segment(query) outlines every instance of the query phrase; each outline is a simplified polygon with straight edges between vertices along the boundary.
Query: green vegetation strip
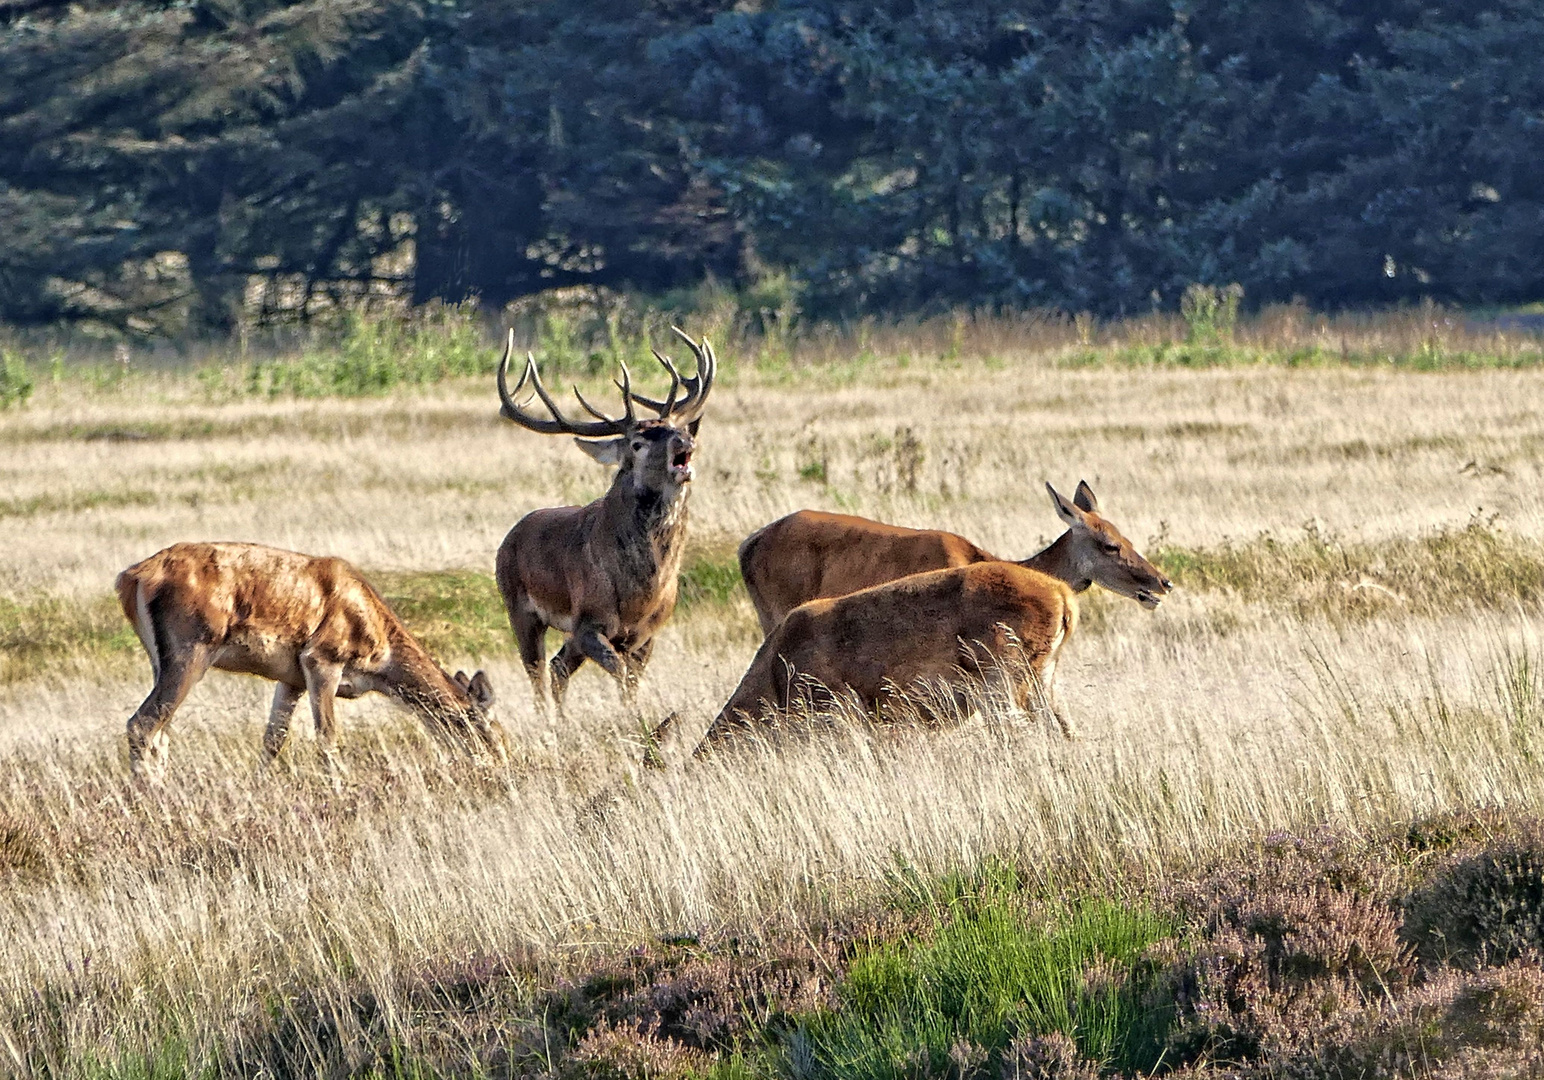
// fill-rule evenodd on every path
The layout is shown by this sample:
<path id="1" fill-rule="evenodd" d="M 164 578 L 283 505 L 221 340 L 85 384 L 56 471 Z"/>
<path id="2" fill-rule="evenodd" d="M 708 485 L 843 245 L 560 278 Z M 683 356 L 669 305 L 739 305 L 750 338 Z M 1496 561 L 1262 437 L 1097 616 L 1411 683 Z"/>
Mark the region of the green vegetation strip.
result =
<path id="1" fill-rule="evenodd" d="M 1071 1040 L 1079 1056 L 1108 1067 L 1149 1072 L 1160 1062 L 1171 1010 L 1146 1003 L 1150 980 L 1138 965 L 1146 949 L 1174 932 L 1172 923 L 1150 910 L 1090 898 L 1032 913 L 1011 894 L 991 894 L 954 903 L 923 930 L 861 950 L 850 964 L 838 1007 L 807 1019 L 804 1034 L 821 1073 L 861 1080 L 888 1080 L 914 1074 L 943 1076 L 962 1066 L 999 1061 L 1016 1039 L 1061 1035 Z"/>

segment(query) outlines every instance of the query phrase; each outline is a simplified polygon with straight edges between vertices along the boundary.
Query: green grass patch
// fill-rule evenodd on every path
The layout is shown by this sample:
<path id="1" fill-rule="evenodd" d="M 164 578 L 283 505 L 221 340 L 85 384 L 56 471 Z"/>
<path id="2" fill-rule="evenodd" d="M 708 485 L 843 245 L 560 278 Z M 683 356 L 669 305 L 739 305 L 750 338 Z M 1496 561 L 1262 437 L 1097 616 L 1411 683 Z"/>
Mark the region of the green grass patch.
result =
<path id="1" fill-rule="evenodd" d="M 373 317 L 357 311 L 348 315 L 336 342 L 312 345 L 298 356 L 229 367 L 212 365 L 197 372 L 200 382 L 213 396 L 246 395 L 313 398 L 366 396 L 384 393 L 397 387 L 428 384 L 455 377 L 492 374 L 498 355 L 483 343 L 481 332 L 470 310 L 446 305 L 421 309 L 409 318 Z"/>
<path id="2" fill-rule="evenodd" d="M 725 605 L 746 594 L 740 572 L 736 550 L 732 547 L 714 546 L 693 551 L 689 549 L 681 571 L 678 599 L 679 610 L 685 612 L 707 605 Z"/>
<path id="3" fill-rule="evenodd" d="M 13 682 L 37 673 L 53 661 L 68 656 L 109 658 L 131 656 L 141 648 L 136 636 L 124 617 L 115 596 L 102 596 L 83 603 L 59 597 L 47 595 L 21 599 L 0 597 L 0 683 Z"/>
<path id="4" fill-rule="evenodd" d="M 13 405 L 24 406 L 36 387 L 27 364 L 22 357 L 8 350 L 0 349 L 0 411 Z"/>
<path id="5" fill-rule="evenodd" d="M 1475 607 L 1501 607 L 1544 600 L 1544 545 L 1476 524 L 1463 528 L 1442 530 L 1418 537 L 1396 538 L 1374 543 L 1346 542 L 1315 529 L 1288 541 L 1266 535 L 1242 544 L 1225 544 L 1213 549 L 1160 548 L 1151 556 L 1182 589 L 1230 592 L 1247 601 L 1292 608 L 1303 614 L 1359 615 L 1399 608 L 1419 615 Z"/>
<path id="6" fill-rule="evenodd" d="M 475 658 L 509 653 L 515 646 L 500 594 L 492 574 L 468 570 L 437 571 L 378 572 L 367 575 L 411 631 L 437 657 L 465 656 Z"/>
<path id="7" fill-rule="evenodd" d="M 25 517 L 58 512 L 76 512 L 100 508 L 119 508 L 133 506 L 150 506 L 164 501 L 163 497 L 149 491 L 127 489 L 118 491 L 96 491 L 48 493 L 18 498 L 0 499 L 0 518 Z"/>
<path id="8" fill-rule="evenodd" d="M 1159 1063 L 1173 1009 L 1144 1004 L 1151 976 L 1142 956 L 1149 946 L 1175 933 L 1172 924 L 1152 911 L 1099 899 L 1084 899 L 1046 910 L 1034 910 L 1017 894 L 995 891 L 951 903 L 934 927 L 865 948 L 851 962 L 836 1009 L 808 1019 L 794 1039 L 808 1044 L 791 1052 L 810 1055 L 820 1075 L 856 1080 L 892 1080 L 921 1075 L 954 1075 L 982 1065 L 995 1075 L 1014 1040 L 1060 1033 L 1073 1041 L 1080 1055 L 1106 1068 L 1149 1071 Z"/>

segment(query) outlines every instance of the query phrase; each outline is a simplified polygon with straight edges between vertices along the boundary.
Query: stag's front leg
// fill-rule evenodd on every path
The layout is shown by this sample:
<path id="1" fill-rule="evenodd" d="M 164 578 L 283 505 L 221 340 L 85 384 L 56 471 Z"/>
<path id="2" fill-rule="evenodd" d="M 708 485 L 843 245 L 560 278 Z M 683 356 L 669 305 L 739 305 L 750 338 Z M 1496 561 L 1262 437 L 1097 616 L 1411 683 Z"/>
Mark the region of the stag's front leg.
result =
<path id="1" fill-rule="evenodd" d="M 272 764 L 286 743 L 294 711 L 305 689 L 301 686 L 293 686 L 282 682 L 277 684 L 272 703 L 268 722 L 263 737 L 263 748 L 266 763 Z"/>
<path id="2" fill-rule="evenodd" d="M 569 639 L 552 659 L 549 670 L 552 701 L 560 718 L 563 713 L 565 696 L 570 677 L 586 662 L 586 656 L 574 639 Z"/>
<path id="3" fill-rule="evenodd" d="M 622 689 L 624 703 L 627 708 L 632 709 L 636 706 L 638 687 L 652 652 L 653 640 L 649 639 L 636 646 L 626 654 Z"/>
<path id="4" fill-rule="evenodd" d="M 625 676 L 625 661 L 598 627 L 592 626 L 582 626 L 553 659 L 550 669 L 554 699 L 560 710 L 568 680 L 586 659 L 593 660 L 615 678 L 622 680 Z"/>
<path id="5" fill-rule="evenodd" d="M 335 788 L 338 783 L 338 777 L 346 774 L 346 768 L 337 753 L 337 727 L 335 713 L 335 701 L 337 690 L 342 678 L 343 665 L 334 661 L 326 660 L 311 652 L 303 652 L 299 660 L 306 680 L 317 736 L 327 769 L 332 776 Z"/>

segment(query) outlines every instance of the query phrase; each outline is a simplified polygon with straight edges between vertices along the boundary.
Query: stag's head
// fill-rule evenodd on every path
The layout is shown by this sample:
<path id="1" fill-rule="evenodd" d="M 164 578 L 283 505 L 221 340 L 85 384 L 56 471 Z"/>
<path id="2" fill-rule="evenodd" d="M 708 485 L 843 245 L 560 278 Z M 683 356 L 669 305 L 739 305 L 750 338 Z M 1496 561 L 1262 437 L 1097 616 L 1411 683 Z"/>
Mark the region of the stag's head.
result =
<path id="1" fill-rule="evenodd" d="M 716 356 L 705 338 L 700 344 L 675 327 L 671 328 L 693 351 L 696 368 L 693 377 L 683 377 L 669 357 L 656 351 L 654 355 L 672 379 L 668 395 L 660 401 L 633 392 L 627 365 L 621 364 L 621 378 L 615 382 L 621 394 L 624 415 L 613 419 L 591 405 L 575 386 L 574 393 L 581 406 L 595 420 L 575 422 L 566 419 L 542 383 L 533 356 L 528 353 L 526 368 L 512 394 L 507 385 L 507 371 L 515 343 L 511 330 L 497 376 L 502 415 L 528 429 L 539 433 L 573 435 L 578 446 L 599 463 L 616 465 L 621 475 L 630 476 L 637 489 L 674 493 L 691 481 L 695 438 L 716 371 Z M 531 399 L 519 404 L 514 398 L 528 382 L 550 414 L 550 419 L 527 412 Z M 656 416 L 638 419 L 634 404 L 653 410 Z"/>
<path id="2" fill-rule="evenodd" d="M 1107 520 L 1098 513 L 1097 499 L 1087 483 L 1080 481 L 1073 500 L 1069 501 L 1048 483 L 1046 487 L 1058 515 L 1068 527 L 1069 557 L 1078 580 L 1074 587 L 1083 587 L 1092 582 L 1123 596 L 1134 599 L 1149 609 L 1156 608 L 1173 586 L 1172 582 L 1138 552 L 1131 543 Z"/>

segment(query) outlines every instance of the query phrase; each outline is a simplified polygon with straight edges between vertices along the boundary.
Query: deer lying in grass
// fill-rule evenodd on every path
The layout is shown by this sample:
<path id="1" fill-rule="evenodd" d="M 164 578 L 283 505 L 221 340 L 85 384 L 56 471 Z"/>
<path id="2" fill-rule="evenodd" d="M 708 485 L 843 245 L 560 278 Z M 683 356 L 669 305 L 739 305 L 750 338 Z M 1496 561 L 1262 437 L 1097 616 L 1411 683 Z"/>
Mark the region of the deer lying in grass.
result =
<path id="1" fill-rule="evenodd" d="M 629 706 L 649 657 L 654 636 L 673 614 L 686 538 L 688 489 L 696 435 L 716 371 L 716 357 L 707 341 L 698 344 L 678 329 L 674 330 L 694 351 L 697 375 L 683 380 L 668 357 L 654 353 L 673 380 L 668 396 L 660 402 L 633 393 L 625 364 L 619 384 L 625 415 L 613 420 L 578 398 L 596 421 L 574 422 L 565 418 L 543 385 L 531 355 L 514 394 L 528 381 L 552 417 L 532 416 L 507 388 L 506 377 L 514 340 L 511 334 L 497 378 L 503 416 L 534 432 L 575 435 L 577 445 L 598 462 L 618 466 L 615 478 L 605 496 L 587 505 L 537 509 L 519 520 L 505 537 L 496 556 L 496 578 L 523 661 L 541 708 L 547 707 L 544 633 L 550 626 L 560 629 L 568 638 L 550 664 L 551 696 L 560 713 L 569 677 L 589 658 L 621 682 Z M 654 410 L 656 418 L 637 420 L 634 402 Z"/>
<path id="2" fill-rule="evenodd" d="M 1025 709 L 1037 681 L 1065 737 L 1074 732 L 1055 694 L 1054 677 L 1060 653 L 1076 626 L 1076 594 L 1094 582 L 1154 609 L 1173 585 L 1096 512 L 1093 492 L 1081 483 L 1074 504 L 1047 485 L 1051 500 L 1069 531 L 1037 556 L 1019 563 L 973 557 L 981 550 L 951 534 L 898 530 L 859 519 L 804 513 L 773 524 L 742 546 L 742 559 L 766 569 L 768 539 L 788 538 L 794 518 L 816 527 L 824 523 L 859 548 L 867 525 L 883 540 L 888 559 L 867 551 L 815 545 L 791 550 L 784 578 L 831 585 L 842 579 L 831 569 L 813 571 L 800 557 L 843 560 L 857 591 L 800 603 L 775 623 L 733 695 L 709 728 L 697 754 L 773 711 L 832 692 L 851 692 L 869 709 L 879 708 L 896 691 L 1004 679 L 1015 702 Z M 930 570 L 863 587 L 862 575 L 912 567 L 928 556 L 970 557 L 966 565 Z M 767 592 L 751 589 L 765 620 Z"/>
<path id="3" fill-rule="evenodd" d="M 412 708 L 436 736 L 457 738 L 475 752 L 486 751 L 503 761 L 506 751 L 502 729 L 487 716 L 494 694 L 485 673 L 447 675 L 358 571 L 347 562 L 246 543 L 178 543 L 124 570 L 115 581 L 122 608 L 149 656 L 156 684 L 127 724 L 131 766 L 136 777 L 157 784 L 164 775 L 169 740 L 166 728 L 187 694 L 209 668 L 253 674 L 278 682 L 262 744 L 270 761 L 285 745 L 292 713 L 302 693 L 309 693 L 315 727 L 328 767 L 337 772 L 335 700 L 378 691 Z"/>

